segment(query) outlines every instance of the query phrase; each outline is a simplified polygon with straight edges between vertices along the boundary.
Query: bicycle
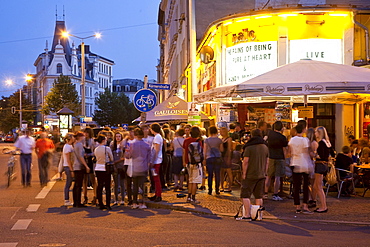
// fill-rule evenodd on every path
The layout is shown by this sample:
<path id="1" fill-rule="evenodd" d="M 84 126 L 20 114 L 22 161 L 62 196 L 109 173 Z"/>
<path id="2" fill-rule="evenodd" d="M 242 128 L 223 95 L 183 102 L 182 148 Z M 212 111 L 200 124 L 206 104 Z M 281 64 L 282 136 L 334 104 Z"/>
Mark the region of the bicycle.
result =
<path id="1" fill-rule="evenodd" d="M 150 95 L 146 96 L 146 98 L 143 94 L 141 97 L 141 98 L 136 101 L 137 106 L 141 108 L 145 107 L 147 104 L 150 108 L 154 103 L 154 99 L 153 101 L 154 96 Z"/>
<path id="2" fill-rule="evenodd" d="M 11 154 L 10 158 L 9 156 L 8 165 L 7 163 L 8 168 L 5 174 L 7 177 L 7 187 L 9 187 L 12 181 L 16 179 L 15 167 L 16 157 L 15 155 L 20 155 L 21 151 L 11 150 L 8 148 L 4 148 L 2 152 L 4 154 Z"/>

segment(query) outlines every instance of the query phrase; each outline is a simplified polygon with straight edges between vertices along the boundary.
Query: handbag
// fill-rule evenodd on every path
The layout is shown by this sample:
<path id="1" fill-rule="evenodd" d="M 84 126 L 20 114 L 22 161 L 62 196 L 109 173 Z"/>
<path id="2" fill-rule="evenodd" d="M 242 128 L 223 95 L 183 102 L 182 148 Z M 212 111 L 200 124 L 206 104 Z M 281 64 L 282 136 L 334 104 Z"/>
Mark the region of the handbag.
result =
<path id="1" fill-rule="evenodd" d="M 335 167 L 333 164 L 329 164 L 330 169 L 326 176 L 326 180 L 328 184 L 332 185 L 331 186 L 337 183 L 337 176 L 336 172 Z"/>
<path id="2" fill-rule="evenodd" d="M 108 174 L 113 174 L 114 172 L 114 167 L 113 163 L 109 162 L 106 162 L 105 165 L 105 169 Z M 106 146 L 105 148 L 105 159 L 106 157 Z"/>
<path id="3" fill-rule="evenodd" d="M 128 168 L 127 169 L 126 172 L 127 176 L 132 177 L 133 173 L 132 158 L 126 158 L 124 162 L 124 166 Z"/>

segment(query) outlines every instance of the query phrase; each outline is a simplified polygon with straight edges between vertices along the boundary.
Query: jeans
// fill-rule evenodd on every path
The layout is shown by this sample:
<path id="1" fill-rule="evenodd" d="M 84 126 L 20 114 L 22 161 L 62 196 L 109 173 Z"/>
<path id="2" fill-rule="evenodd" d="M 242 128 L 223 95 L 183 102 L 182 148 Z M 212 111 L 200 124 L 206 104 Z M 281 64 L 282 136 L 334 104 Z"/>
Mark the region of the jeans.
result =
<path id="1" fill-rule="evenodd" d="M 74 171 L 75 181 L 73 189 L 73 202 L 74 206 L 78 206 L 81 205 L 81 196 L 83 180 L 85 172 L 85 171 L 80 170 L 76 170 Z"/>
<path id="2" fill-rule="evenodd" d="M 139 188 L 143 189 L 141 194 L 143 199 L 144 188 L 144 184 L 146 177 L 144 176 L 138 176 L 136 177 L 132 177 L 133 187 L 133 203 L 138 203 L 138 196 Z M 140 203 L 144 202 L 143 201 L 141 198 Z"/>
<path id="3" fill-rule="evenodd" d="M 154 164 L 154 166 L 153 167 L 158 175 L 157 176 L 153 176 L 153 178 L 155 186 L 155 196 L 157 197 L 161 197 L 162 189 L 161 181 L 160 178 L 159 173 L 160 175 L 160 170 L 161 164 Z"/>
<path id="4" fill-rule="evenodd" d="M 207 158 L 206 161 L 206 165 L 208 173 L 208 184 L 209 192 L 212 192 L 213 174 L 215 175 L 215 189 L 217 193 L 219 191 L 220 183 L 220 175 L 221 165 L 216 162 L 217 160 L 218 159 L 213 157 L 211 158 Z"/>
<path id="5" fill-rule="evenodd" d="M 70 166 L 69 168 L 68 166 L 63 168 L 65 172 L 66 176 L 66 181 L 64 189 L 64 198 L 65 200 L 69 200 L 69 191 L 72 184 L 72 177 L 70 169 Z"/>
<path id="6" fill-rule="evenodd" d="M 31 181 L 31 169 L 32 155 L 30 154 L 21 154 L 20 159 L 21 168 L 22 176 L 22 185 L 30 185 Z"/>
<path id="7" fill-rule="evenodd" d="M 301 188 L 302 180 L 302 176 L 303 178 L 303 203 L 307 204 L 309 196 L 309 190 L 308 186 L 309 180 L 309 174 L 303 173 L 294 173 L 293 171 L 293 187 L 294 205 L 300 205 L 300 196 L 299 196 Z"/>
<path id="8" fill-rule="evenodd" d="M 114 191 L 115 201 L 118 201 L 118 193 L 120 187 L 121 196 L 123 202 L 124 201 L 125 195 L 125 172 L 122 168 L 118 168 L 117 170 L 118 171 L 113 173 L 114 187 Z"/>
<path id="9" fill-rule="evenodd" d="M 38 159 L 39 174 L 40 184 L 42 185 L 47 184 L 49 180 L 48 179 L 49 161 L 44 158 Z"/>
<path id="10" fill-rule="evenodd" d="M 133 202 L 132 193 L 132 177 L 126 176 L 126 189 L 128 201 L 128 203 L 132 203 Z"/>
<path id="11" fill-rule="evenodd" d="M 101 207 L 105 204 L 103 204 L 102 195 L 103 187 L 105 187 L 106 195 L 106 206 L 110 206 L 111 194 L 111 174 L 105 171 L 95 171 L 98 183 L 97 188 L 97 197 L 99 204 L 100 208 Z"/>

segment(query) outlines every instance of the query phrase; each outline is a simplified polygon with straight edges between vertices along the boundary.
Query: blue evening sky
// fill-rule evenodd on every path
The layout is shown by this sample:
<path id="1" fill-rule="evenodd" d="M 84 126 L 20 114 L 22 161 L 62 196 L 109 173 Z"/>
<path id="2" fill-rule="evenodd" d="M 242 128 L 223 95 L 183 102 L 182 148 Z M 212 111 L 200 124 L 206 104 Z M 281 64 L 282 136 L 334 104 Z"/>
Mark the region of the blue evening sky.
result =
<path id="1" fill-rule="evenodd" d="M 24 74 L 35 72 L 34 63 L 38 55 L 44 51 L 46 40 L 51 44 L 55 26 L 56 16 L 56 5 L 58 9 L 58 16 L 62 17 L 64 4 L 66 25 L 70 33 L 83 37 L 91 35 L 96 31 L 101 31 L 102 35 L 101 40 L 89 39 L 84 42 L 90 46 L 91 51 L 114 61 L 113 73 L 114 79 L 131 78 L 143 79 L 146 73 L 150 79 L 156 79 L 156 67 L 159 56 L 159 44 L 157 40 L 157 19 L 160 0 L 142 0 L 138 1 L 122 0 L 80 0 L 76 1 L 66 0 L 18 0 L 14 1 L 1 1 L 0 30 L 0 50 L 1 54 L 0 63 L 0 95 L 8 96 L 16 90 L 18 86 L 10 87 L 5 85 L 5 80 L 10 79 L 19 84 L 24 84 Z M 80 42 L 77 38 L 71 38 L 75 41 L 76 47 Z"/>

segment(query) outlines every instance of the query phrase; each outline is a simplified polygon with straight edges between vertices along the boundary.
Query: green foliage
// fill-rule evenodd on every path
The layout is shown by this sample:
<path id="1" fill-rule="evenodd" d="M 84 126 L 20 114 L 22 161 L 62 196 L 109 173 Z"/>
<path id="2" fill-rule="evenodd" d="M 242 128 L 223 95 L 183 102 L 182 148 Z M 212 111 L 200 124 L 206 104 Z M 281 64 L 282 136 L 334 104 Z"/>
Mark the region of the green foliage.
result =
<path id="1" fill-rule="evenodd" d="M 100 94 L 99 97 L 94 100 L 98 108 L 95 112 L 94 119 L 99 125 L 105 125 L 116 126 L 123 123 L 130 123 L 136 118 L 140 115 L 138 111 L 135 108 L 132 103 L 129 103 L 129 98 L 123 94 L 119 94 L 115 92 L 112 92 L 107 88 L 104 93 Z"/>
<path id="2" fill-rule="evenodd" d="M 0 102 L 0 130 L 6 133 L 19 126 L 19 109 L 20 105 L 19 98 L 19 90 L 8 97 L 3 96 Z M 32 124 L 35 117 L 36 112 L 32 105 L 30 100 L 26 98 L 24 94 L 22 94 L 22 120 L 27 121 L 28 125 Z M 14 114 L 11 113 L 11 108 L 16 107 L 16 113 Z"/>
<path id="3" fill-rule="evenodd" d="M 81 105 L 79 99 L 78 93 L 74 85 L 71 80 L 68 76 L 60 75 L 58 79 L 54 80 L 53 87 L 48 93 L 45 98 L 45 104 L 43 110 L 43 114 L 49 115 L 53 112 L 55 113 L 64 107 L 68 107 L 70 110 L 74 111 L 74 116 L 80 115 L 81 111 Z"/>

